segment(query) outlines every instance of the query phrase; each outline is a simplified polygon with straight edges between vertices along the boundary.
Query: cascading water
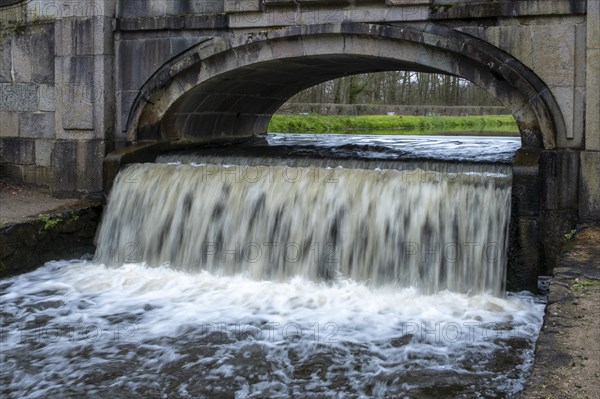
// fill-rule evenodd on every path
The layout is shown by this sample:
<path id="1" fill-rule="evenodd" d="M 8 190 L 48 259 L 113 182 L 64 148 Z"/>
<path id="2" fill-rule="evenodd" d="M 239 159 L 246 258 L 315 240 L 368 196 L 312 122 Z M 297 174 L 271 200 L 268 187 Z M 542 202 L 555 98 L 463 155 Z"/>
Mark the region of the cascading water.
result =
<path id="1" fill-rule="evenodd" d="M 210 155 L 166 155 L 156 164 L 134 165 L 121 172 L 111 194 L 100 231 L 95 259 L 51 262 L 33 272 L 0 281 L 0 393 L 7 398 L 58 397 L 237 397 L 306 397 L 517 398 L 532 362 L 534 343 L 541 325 L 544 305 L 529 293 L 503 293 L 507 223 L 509 217 L 510 165 L 460 164 L 395 159 L 409 147 L 426 153 L 432 138 L 408 138 L 410 145 L 387 151 L 401 139 L 353 137 L 357 145 L 341 150 L 335 137 L 322 139 L 331 154 L 350 150 L 354 154 L 376 151 L 386 160 L 310 159 L 303 153 L 291 161 L 275 156 L 270 146 L 261 157 Z M 446 147 L 435 149 L 446 161 L 464 147 L 496 162 L 500 153 L 510 154 L 519 143 L 491 139 L 473 146 L 466 140 L 435 138 Z M 364 150 L 363 144 L 376 141 L 378 146 Z M 310 137 L 298 136 L 292 140 L 311 141 Z"/>
<path id="2" fill-rule="evenodd" d="M 418 287 L 425 294 L 442 290 L 502 293 L 505 275 L 506 232 L 509 218 L 510 182 L 507 176 L 495 174 L 481 175 L 454 173 L 437 174 L 420 170 L 375 170 L 311 167 L 146 164 L 130 166 L 117 179 L 98 239 L 98 259 L 106 264 L 127 261 L 144 261 L 155 267 L 167 263 L 174 269 L 190 271 L 208 270 L 212 273 L 230 275 L 247 272 L 254 279 L 284 280 L 300 276 L 316 281 L 346 278 L 376 286 Z M 130 248 L 129 259 L 119 259 L 111 248 Z"/>

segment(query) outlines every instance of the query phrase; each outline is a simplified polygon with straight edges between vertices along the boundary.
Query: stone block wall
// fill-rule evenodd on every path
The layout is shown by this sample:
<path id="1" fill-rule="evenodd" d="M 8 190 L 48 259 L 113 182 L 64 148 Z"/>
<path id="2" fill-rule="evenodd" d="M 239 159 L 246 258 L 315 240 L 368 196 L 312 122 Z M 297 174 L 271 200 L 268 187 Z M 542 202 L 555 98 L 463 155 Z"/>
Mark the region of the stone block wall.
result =
<path id="1" fill-rule="evenodd" d="M 1 0 L 0 5 L 0 173 L 25 182 L 49 186 L 57 194 L 73 195 L 102 191 L 102 162 L 106 154 L 129 143 L 126 133 L 130 110 L 143 85 L 167 62 L 191 47 L 210 41 L 224 45 L 249 32 L 260 32 L 285 25 L 331 23 L 346 21 L 397 24 L 428 21 L 468 33 L 512 54 L 541 78 L 557 101 L 565 118 L 565 129 L 557 138 L 557 148 L 576 152 L 554 158 L 543 156 L 539 179 L 549 179 L 540 217 L 553 224 L 558 215 L 570 215 L 576 209 L 581 220 L 600 219 L 600 75 L 597 71 L 600 60 L 600 0 L 534 0 L 519 2 L 510 1 L 382 0 L 360 1 L 300 0 Z M 557 170 L 573 170 L 578 170 L 567 183 L 554 175 Z M 579 193 L 566 204 L 559 197 L 566 191 Z"/>
<path id="2" fill-rule="evenodd" d="M 51 179 L 51 154 L 55 139 L 55 113 L 54 23 L 42 22 L 21 28 L 5 29 L 0 30 L 0 158 L 2 173 L 23 182 L 49 186 Z"/>
<path id="3" fill-rule="evenodd" d="M 80 1 L 76 0 L 33 0 L 13 3 L 0 8 L 0 174 L 27 183 L 50 187 L 56 195 L 81 196 L 102 191 L 102 162 L 114 128 L 113 49 L 115 0 Z"/>

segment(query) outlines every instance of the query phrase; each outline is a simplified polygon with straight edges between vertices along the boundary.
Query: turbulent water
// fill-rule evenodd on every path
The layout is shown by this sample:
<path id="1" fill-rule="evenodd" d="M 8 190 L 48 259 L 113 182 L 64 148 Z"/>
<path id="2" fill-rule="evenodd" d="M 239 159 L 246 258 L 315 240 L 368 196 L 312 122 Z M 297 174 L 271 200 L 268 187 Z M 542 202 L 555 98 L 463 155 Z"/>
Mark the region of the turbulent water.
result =
<path id="1" fill-rule="evenodd" d="M 45 397 L 314 397 L 504 398 L 517 397 L 530 367 L 535 340 L 540 329 L 544 305 L 528 293 L 508 294 L 503 293 L 507 227 L 510 205 L 510 169 L 503 166 L 475 165 L 453 168 L 433 162 L 419 164 L 420 170 L 400 162 L 363 161 L 299 159 L 282 164 L 280 157 L 252 158 L 178 155 L 161 157 L 162 164 L 133 165 L 118 175 L 98 235 L 98 250 L 93 260 L 53 261 L 33 272 L 0 281 L 0 384 L 4 398 Z M 168 164 L 176 160 L 199 164 Z"/>
<path id="2" fill-rule="evenodd" d="M 500 298 L 486 294 L 468 296 L 447 291 L 425 296 L 416 289 L 372 288 L 347 280 L 325 285 L 297 277 L 286 282 L 259 281 L 243 276 L 220 277 L 208 272 L 191 274 L 164 267 L 153 268 L 131 263 L 116 269 L 95 263 L 73 261 L 51 263 L 34 272 L 1 282 L 2 339 L 0 384 L 4 398 L 59 397 L 94 397 L 107 398 L 298 397 L 319 398 L 334 397 L 491 398 L 516 397 L 532 362 L 533 344 L 540 327 L 544 307 L 525 294 Z"/>
<path id="3" fill-rule="evenodd" d="M 425 294 L 442 290 L 502 293 L 505 276 L 506 232 L 509 218 L 510 190 L 506 177 L 489 175 L 484 178 L 470 174 L 439 174 L 422 171 L 375 170 L 311 167 L 258 167 L 248 166 L 147 164 L 130 166 L 117 180 L 98 238 L 101 262 L 108 264 L 142 260 L 156 266 L 166 263 L 178 270 L 196 271 L 207 270 L 213 273 L 227 275 L 246 273 L 253 278 L 283 281 L 297 275 L 316 281 L 346 278 L 375 286 L 390 285 L 420 288 Z M 123 248 L 128 248 L 130 260 L 114 257 Z"/>

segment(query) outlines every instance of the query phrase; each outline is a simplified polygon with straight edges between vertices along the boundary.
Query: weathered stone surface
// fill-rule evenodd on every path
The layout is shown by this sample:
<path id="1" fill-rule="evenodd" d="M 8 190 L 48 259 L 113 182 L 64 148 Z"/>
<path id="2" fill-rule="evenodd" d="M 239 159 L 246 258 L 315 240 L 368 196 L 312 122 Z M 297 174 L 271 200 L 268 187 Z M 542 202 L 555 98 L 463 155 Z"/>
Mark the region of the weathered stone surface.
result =
<path id="1" fill-rule="evenodd" d="M 508 17 L 546 15 L 562 15 L 580 14 L 585 12 L 585 2 L 581 1 L 559 0 L 548 1 L 546 0 L 530 0 L 526 2 L 522 1 L 506 0 L 487 1 L 455 0 L 432 0 L 431 11 L 431 18 L 442 19 L 499 17 L 499 16 Z"/>
<path id="2" fill-rule="evenodd" d="M 0 141 L 0 163 L 10 163 L 22 165 L 34 164 L 35 157 L 34 144 L 34 140 L 30 139 L 14 138 L 2 138 Z"/>
<path id="3" fill-rule="evenodd" d="M 32 165 L 22 165 L 22 179 L 23 183 L 30 185 L 41 186 L 48 187 L 51 182 L 51 177 L 50 168 L 44 166 Z"/>
<path id="4" fill-rule="evenodd" d="M 40 19 L 45 19 L 54 20 L 62 18 L 70 18 L 74 17 L 89 18 L 104 15 L 115 15 L 115 5 L 116 1 L 112 0 L 83 0 L 79 1 L 61 0 L 37 0 L 29 2 L 28 7 L 28 14 L 37 16 Z"/>
<path id="5" fill-rule="evenodd" d="M 43 84 L 39 86 L 38 94 L 39 96 L 39 111 L 52 112 L 56 110 L 56 93 L 55 86 L 51 85 L 45 85 Z"/>
<path id="6" fill-rule="evenodd" d="M 177 55 L 192 47 L 193 45 L 198 44 L 199 38 L 195 37 L 174 37 L 170 39 L 170 46 L 171 48 L 170 55 L 173 56 Z"/>
<path id="7" fill-rule="evenodd" d="M 171 1 L 167 2 L 166 13 L 168 15 L 200 14 L 220 14 L 224 12 L 224 1 L 189 0 L 191 1 Z"/>
<path id="8" fill-rule="evenodd" d="M 260 0 L 224 0 L 224 11 L 228 13 L 244 12 L 255 11 L 260 11 Z"/>
<path id="9" fill-rule="evenodd" d="M 229 16 L 222 14 L 197 14 L 193 15 L 189 15 L 169 17 L 165 18 L 164 22 L 158 24 L 159 26 L 163 26 L 163 29 L 170 29 L 175 30 L 180 29 L 184 30 L 190 28 L 197 30 L 205 30 L 214 29 L 218 30 L 227 29 L 229 26 Z"/>
<path id="10" fill-rule="evenodd" d="M 600 49 L 587 49 L 587 68 L 588 70 L 586 88 L 586 114 L 585 118 L 586 123 L 585 144 L 587 150 L 596 151 L 600 151 L 600 73 L 597 72 L 600 65 Z M 595 69 L 596 73 L 593 72 Z"/>
<path id="11" fill-rule="evenodd" d="M 127 122 L 129 115 L 131 109 L 135 99 L 139 92 L 137 91 L 119 91 L 116 93 L 117 103 L 116 114 L 118 118 L 116 122 L 116 137 L 123 139 L 127 139 Z"/>
<path id="12" fill-rule="evenodd" d="M 120 2 L 120 15 L 125 18 L 137 18 L 153 16 L 196 14 L 216 14 L 223 13 L 224 9 L 223 5 L 223 1 L 212 1 L 200 0 L 178 1 L 151 0 L 131 0 L 124 2 Z"/>
<path id="13" fill-rule="evenodd" d="M 94 56 L 79 56 L 77 57 L 66 57 L 62 59 L 62 84 L 56 88 L 60 90 L 62 105 L 62 127 L 67 130 L 74 129 L 94 129 L 94 89 L 95 85 L 94 80 Z"/>
<path id="14" fill-rule="evenodd" d="M 65 18 L 57 23 L 57 52 L 59 56 L 98 55 L 108 55 L 112 54 L 113 48 L 113 40 L 112 35 L 108 34 L 112 29 L 113 21 L 109 18 L 97 16 L 89 19 L 71 18 Z"/>
<path id="15" fill-rule="evenodd" d="M 137 18 L 149 16 L 161 16 L 166 14 L 167 6 L 167 1 L 147 0 L 132 0 L 130 1 L 119 2 L 120 9 L 119 10 L 119 15 L 124 18 Z"/>
<path id="16" fill-rule="evenodd" d="M 77 141 L 77 171 L 78 175 L 77 186 L 77 190 L 92 193 L 99 193 L 103 190 L 102 183 L 102 165 L 106 152 L 106 143 L 102 140 Z"/>
<path id="17" fill-rule="evenodd" d="M 120 88 L 126 90 L 137 90 L 149 79 L 151 75 L 171 57 L 171 41 L 168 37 L 163 39 L 151 39 L 132 41 L 125 41 L 120 43 L 119 50 L 121 53 L 121 59 L 126 56 L 128 60 L 138 59 L 142 59 L 145 61 L 141 64 L 130 61 L 121 63 L 119 72 L 121 77 L 120 84 Z"/>
<path id="18" fill-rule="evenodd" d="M 40 139 L 35 141 L 35 164 L 39 166 L 46 167 L 51 167 L 51 158 L 52 152 L 54 145 L 54 140 Z"/>
<path id="19" fill-rule="evenodd" d="M 52 180 L 54 184 L 51 187 L 53 194 L 61 196 L 76 195 L 83 193 L 97 193 L 102 191 L 102 163 L 105 153 L 105 142 L 101 140 L 57 140 L 54 145 L 52 156 Z"/>
<path id="20" fill-rule="evenodd" d="M 20 137 L 31 138 L 55 138 L 55 122 L 54 118 L 55 116 L 54 112 L 39 112 L 37 113 L 21 113 L 19 117 L 19 129 Z"/>
<path id="21" fill-rule="evenodd" d="M 26 83 L 0 83 L 0 110 L 5 111 L 36 111 L 38 108 L 38 87 L 36 84 Z"/>
<path id="22" fill-rule="evenodd" d="M 94 254 L 95 248 L 93 240 L 99 223 L 102 210 L 101 204 L 90 201 L 84 201 L 50 213 L 50 217 L 62 220 L 51 228 L 45 228 L 44 222 L 34 219 L 19 223 L 0 226 L 0 278 L 29 271 L 51 260 L 57 259 L 78 258 L 86 254 Z"/>
<path id="23" fill-rule="evenodd" d="M 524 217 L 519 217 L 512 215 L 509 233 L 510 244 L 509 248 L 509 258 L 507 266 L 507 289 L 513 291 L 528 290 L 532 292 L 537 292 L 537 279 L 540 269 L 540 226 L 538 218 Z"/>
<path id="24" fill-rule="evenodd" d="M 532 32 L 534 63 L 534 69 L 539 76 L 550 86 L 572 86 L 574 82 L 575 58 L 575 30 L 574 26 L 564 25 L 553 25 L 551 26 L 536 27 Z"/>
<path id="25" fill-rule="evenodd" d="M 55 78 L 54 25 L 54 23 L 37 26 L 31 37 L 32 65 L 31 78 L 32 82 L 46 84 L 54 84 Z"/>
<path id="26" fill-rule="evenodd" d="M 31 39 L 31 35 L 16 35 L 12 41 L 12 51 L 11 55 L 12 65 L 12 73 L 15 82 L 28 83 L 32 81 L 32 73 L 34 61 L 34 57 L 32 52 Z"/>
<path id="27" fill-rule="evenodd" d="M 77 191 L 77 141 L 60 140 L 56 140 L 51 157 L 52 169 L 52 182 L 51 191 L 58 193 L 72 193 Z"/>
<path id="28" fill-rule="evenodd" d="M 574 86 L 569 86 L 567 87 L 552 87 L 551 90 L 559 105 L 564 116 L 569 116 L 565 118 L 566 134 L 558 137 L 557 140 L 558 145 L 563 148 L 567 147 L 568 149 L 570 143 L 572 142 L 575 135 L 574 128 L 574 121 L 573 117 L 574 113 Z M 578 132 L 578 136 L 582 134 L 582 132 Z"/>
<path id="29" fill-rule="evenodd" d="M 0 82 L 18 82 L 27 83 L 31 82 L 52 84 L 54 80 L 54 23 L 48 23 L 29 26 L 22 32 L 15 34 L 9 34 L 0 38 Z"/>
<path id="30" fill-rule="evenodd" d="M 8 179 L 19 182 L 23 181 L 22 169 L 25 165 L 18 165 L 5 163 L 4 164 L 0 157 L 0 175 Z M 0 152 L 2 147 L 2 142 L 0 138 Z"/>
<path id="31" fill-rule="evenodd" d="M 568 241 L 567 236 L 577 225 L 578 218 L 577 209 L 570 209 L 566 210 L 563 209 L 559 210 L 546 210 L 542 211 L 540 219 L 540 240 L 541 246 L 540 246 L 542 258 L 540 264 L 539 274 L 544 275 L 552 275 L 555 266 L 562 251 L 564 244 Z M 576 202 L 572 205 L 576 206 Z"/>
<path id="32" fill-rule="evenodd" d="M 541 153 L 539 166 L 541 187 L 541 205 L 543 210 L 577 210 L 578 200 L 579 152 L 567 150 L 565 151 L 544 151 Z"/>
<path id="33" fill-rule="evenodd" d="M 587 3 L 588 10 L 587 11 L 587 39 L 589 48 L 596 48 L 596 49 L 600 47 L 600 0 L 588 0 Z"/>
<path id="34" fill-rule="evenodd" d="M 539 169 L 539 152 L 534 150 L 521 149 L 516 153 L 513 170 L 513 199 L 512 212 L 520 217 L 525 216 L 538 216 L 540 208 L 540 192 Z"/>
<path id="35" fill-rule="evenodd" d="M 6 112 L 0 111 L 0 137 L 18 137 L 19 133 L 18 128 L 19 114 L 15 112 Z"/>
<path id="36" fill-rule="evenodd" d="M 0 83 L 6 83 L 13 81 L 11 69 L 12 65 L 12 57 L 11 40 L 10 36 L 4 36 L 4 37 L 0 35 Z"/>
<path id="37" fill-rule="evenodd" d="M 581 220 L 600 220 L 600 152 L 581 151 L 581 182 L 579 200 L 579 216 Z"/>

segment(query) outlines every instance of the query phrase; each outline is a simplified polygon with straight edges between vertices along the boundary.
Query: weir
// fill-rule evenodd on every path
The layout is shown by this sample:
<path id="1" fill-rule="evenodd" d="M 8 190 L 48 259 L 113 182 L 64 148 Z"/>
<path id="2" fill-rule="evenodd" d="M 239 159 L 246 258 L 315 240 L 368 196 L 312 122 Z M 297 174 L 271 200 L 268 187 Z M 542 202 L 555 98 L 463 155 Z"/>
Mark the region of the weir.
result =
<path id="1" fill-rule="evenodd" d="M 0 383 L 17 396 L 148 396 L 149 391 L 165 397 L 340 397 L 409 397 L 417 399 L 455 397 L 518 397 L 531 367 L 534 344 L 542 323 L 544 300 L 525 292 L 504 292 L 508 227 L 511 210 L 512 170 L 501 150 L 512 153 L 519 140 L 488 139 L 476 146 L 470 138 L 384 138 L 354 136 L 355 144 L 341 144 L 350 137 L 322 138 L 317 146 L 310 135 L 283 138 L 268 136 L 269 147 L 263 143 L 162 154 L 154 163 L 132 164 L 121 171 L 113 186 L 98 235 L 96 258 L 51 262 L 31 273 L 1 281 L 0 308 L 5 328 L 5 361 Z M 473 147 L 492 149 L 475 157 Z M 449 161 L 472 155 L 472 163 Z M 416 150 L 420 145 L 429 148 L 430 158 L 421 158 L 427 151 Z M 51 340 L 41 342 L 39 336 L 52 333 Z M 39 319 L 46 323 L 40 333 Z M 434 159 L 444 152 L 444 161 Z"/>
<path id="2" fill-rule="evenodd" d="M 224 275 L 246 274 L 255 279 L 283 281 L 299 276 L 315 281 L 331 281 L 345 279 L 374 286 L 414 287 L 427 294 L 443 291 L 503 294 L 505 285 L 507 253 L 507 232 L 510 215 L 511 182 L 510 167 L 503 165 L 454 165 L 450 173 L 447 164 L 430 162 L 426 171 L 408 163 L 306 159 L 256 158 L 171 155 L 159 157 L 159 164 L 135 164 L 122 171 L 115 183 L 98 237 L 98 260 L 111 265 L 143 261 L 152 266 L 168 265 L 174 269 L 198 272 L 202 270 Z M 130 248 L 129 259 L 115 257 L 110 248 Z M 193 163 L 171 163 L 177 159 Z"/>

